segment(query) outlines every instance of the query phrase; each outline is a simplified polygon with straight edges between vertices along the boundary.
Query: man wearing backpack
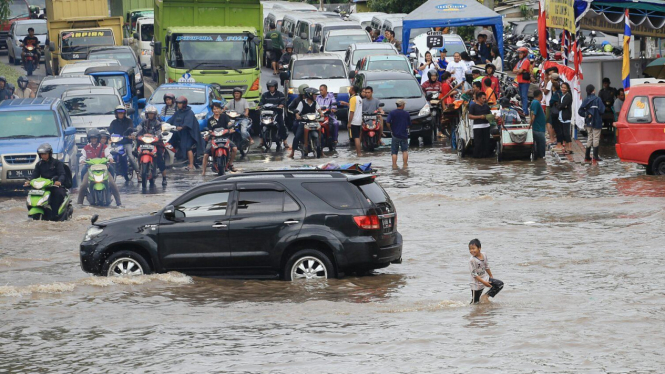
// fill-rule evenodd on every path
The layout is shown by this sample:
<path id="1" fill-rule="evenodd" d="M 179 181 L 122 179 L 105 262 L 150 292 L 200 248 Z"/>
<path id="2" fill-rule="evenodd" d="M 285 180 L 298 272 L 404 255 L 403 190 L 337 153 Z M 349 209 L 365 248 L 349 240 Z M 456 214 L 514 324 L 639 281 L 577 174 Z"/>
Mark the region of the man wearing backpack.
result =
<path id="1" fill-rule="evenodd" d="M 591 162 L 591 149 L 593 146 L 593 161 L 602 161 L 599 157 L 598 152 L 601 132 L 603 125 L 602 116 L 605 110 L 605 106 L 603 102 L 599 97 L 595 95 L 595 87 L 591 84 L 586 87 L 587 96 L 582 103 L 577 113 L 584 118 L 585 124 L 585 128 L 588 133 L 585 160 L 587 162 Z"/>

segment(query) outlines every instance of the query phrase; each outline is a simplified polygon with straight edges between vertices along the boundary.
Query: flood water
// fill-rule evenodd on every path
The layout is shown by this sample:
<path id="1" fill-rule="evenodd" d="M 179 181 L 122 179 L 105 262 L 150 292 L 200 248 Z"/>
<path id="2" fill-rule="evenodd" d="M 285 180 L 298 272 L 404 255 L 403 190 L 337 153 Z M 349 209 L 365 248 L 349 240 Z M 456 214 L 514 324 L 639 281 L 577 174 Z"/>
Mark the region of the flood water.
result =
<path id="1" fill-rule="evenodd" d="M 205 279 L 173 273 L 118 280 L 91 276 L 80 271 L 77 249 L 93 213 L 104 219 L 155 211 L 193 185 L 215 177 L 175 171 L 168 187 L 142 195 L 136 183 L 122 187 L 124 208 L 75 207 L 74 220 L 62 223 L 27 221 L 24 192 L 1 191 L 0 210 L 0 372 L 15 373 L 56 372 L 87 372 L 380 373 L 662 373 L 664 369 L 665 289 L 664 267 L 665 179 L 646 176 L 637 166 L 619 163 L 609 146 L 603 149 L 606 161 L 596 167 L 569 163 L 514 161 L 497 164 L 495 160 L 462 159 L 440 145 L 410 151 L 410 169 L 392 171 L 388 150 L 362 158 L 380 171 L 378 179 L 395 202 L 404 240 L 403 263 L 380 270 L 370 276 L 328 280 L 324 283 L 293 284 L 281 281 Z M 507 285 L 490 305 L 470 305 L 468 241 L 479 237 L 494 275 Z M 288 161 L 258 154 L 236 166 L 246 170 L 315 164 L 310 160 Z M 357 161 L 343 146 L 339 148 L 338 163 Z"/>

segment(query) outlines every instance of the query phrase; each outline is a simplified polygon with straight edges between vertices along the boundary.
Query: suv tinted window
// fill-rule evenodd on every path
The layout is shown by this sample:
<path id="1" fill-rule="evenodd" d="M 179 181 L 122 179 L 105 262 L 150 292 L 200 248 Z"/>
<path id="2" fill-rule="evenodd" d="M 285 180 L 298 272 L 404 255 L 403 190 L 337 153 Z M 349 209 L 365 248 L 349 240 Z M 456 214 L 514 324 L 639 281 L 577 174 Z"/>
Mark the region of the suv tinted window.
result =
<path id="1" fill-rule="evenodd" d="M 184 213 L 186 218 L 197 217 L 220 216 L 226 215 L 227 205 L 228 207 L 229 192 L 217 192 L 215 193 L 209 193 L 198 196 L 175 207 L 178 210 Z"/>
<path id="2" fill-rule="evenodd" d="M 273 213 L 285 211 L 295 211 L 299 210 L 299 206 L 292 198 L 282 191 L 261 190 L 261 191 L 239 191 L 237 214 L 250 214 Z"/>
<path id="3" fill-rule="evenodd" d="M 358 201 L 349 183 L 343 182 L 327 182 L 323 183 L 309 182 L 301 184 L 303 187 L 313 194 L 318 197 L 329 205 L 337 209 L 349 209 L 358 207 Z"/>
<path id="4" fill-rule="evenodd" d="M 631 104 L 629 111 L 627 115 L 627 121 L 631 123 L 650 123 L 652 120 L 650 107 L 648 97 L 644 96 L 639 96 L 634 98 Z"/>
<path id="5" fill-rule="evenodd" d="M 385 192 L 381 186 L 374 182 L 370 182 L 372 183 L 362 184 L 358 186 L 362 191 L 364 195 L 374 203 L 378 204 L 387 202 L 388 196 Z"/>

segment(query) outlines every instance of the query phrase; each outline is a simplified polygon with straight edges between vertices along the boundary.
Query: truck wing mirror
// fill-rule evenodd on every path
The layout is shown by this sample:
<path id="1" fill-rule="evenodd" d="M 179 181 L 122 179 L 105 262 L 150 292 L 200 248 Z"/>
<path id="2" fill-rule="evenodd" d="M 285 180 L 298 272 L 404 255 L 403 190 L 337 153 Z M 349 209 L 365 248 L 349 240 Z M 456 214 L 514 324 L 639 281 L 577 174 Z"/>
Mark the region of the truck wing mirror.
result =
<path id="1" fill-rule="evenodd" d="M 55 45 L 55 43 L 51 41 L 50 43 L 49 41 L 49 51 L 54 52 L 56 50 Z"/>
<path id="2" fill-rule="evenodd" d="M 154 54 L 157 55 L 161 55 L 162 53 L 162 42 L 160 41 L 155 41 L 154 44 Z"/>

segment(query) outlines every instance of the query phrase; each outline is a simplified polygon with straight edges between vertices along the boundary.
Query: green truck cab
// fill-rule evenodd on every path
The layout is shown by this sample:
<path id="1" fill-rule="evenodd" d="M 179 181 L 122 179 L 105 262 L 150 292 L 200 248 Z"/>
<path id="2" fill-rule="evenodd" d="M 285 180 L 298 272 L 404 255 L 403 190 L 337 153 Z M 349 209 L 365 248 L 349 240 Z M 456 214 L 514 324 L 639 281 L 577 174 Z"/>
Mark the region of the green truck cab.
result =
<path id="1" fill-rule="evenodd" d="M 151 17 L 154 11 L 154 0 L 118 0 L 110 2 L 111 16 L 119 16 L 123 17 L 124 23 L 123 32 L 124 30 L 124 38 L 128 39 L 131 38 L 134 31 L 136 20 L 141 17 Z"/>
<path id="2" fill-rule="evenodd" d="M 261 96 L 260 77 L 260 61 L 263 30 L 262 8 L 259 0 L 191 0 L 186 2 L 181 0 L 155 0 L 155 40 L 152 64 L 153 76 L 159 83 L 192 82 L 215 84 L 226 99 L 231 98 L 233 87 L 240 87 L 243 91 L 243 97 L 249 100 L 257 99 Z"/>

